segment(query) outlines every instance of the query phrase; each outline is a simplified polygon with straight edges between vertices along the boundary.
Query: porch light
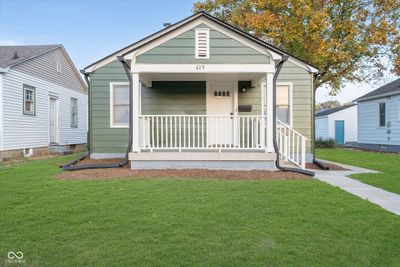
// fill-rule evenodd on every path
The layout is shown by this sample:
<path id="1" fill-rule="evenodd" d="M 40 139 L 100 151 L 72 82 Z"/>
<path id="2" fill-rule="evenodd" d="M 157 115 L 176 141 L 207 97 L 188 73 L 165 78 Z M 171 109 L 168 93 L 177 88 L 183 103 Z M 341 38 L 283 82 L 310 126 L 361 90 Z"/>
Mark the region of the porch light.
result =
<path id="1" fill-rule="evenodd" d="M 241 91 L 242 92 L 246 92 L 247 89 L 251 89 L 256 87 L 253 86 L 247 86 L 249 87 L 242 86 Z"/>

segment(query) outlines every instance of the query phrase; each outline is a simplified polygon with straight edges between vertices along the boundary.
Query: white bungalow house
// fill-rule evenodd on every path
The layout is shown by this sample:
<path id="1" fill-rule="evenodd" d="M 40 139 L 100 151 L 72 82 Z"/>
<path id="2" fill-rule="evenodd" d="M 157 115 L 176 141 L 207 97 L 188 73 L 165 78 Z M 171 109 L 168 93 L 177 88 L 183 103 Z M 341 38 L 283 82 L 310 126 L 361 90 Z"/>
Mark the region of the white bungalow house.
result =
<path id="1" fill-rule="evenodd" d="M 328 109 L 320 111 L 315 114 L 315 134 L 316 138 L 326 139 L 330 138 L 334 139 L 336 144 L 340 145 L 349 144 L 355 144 L 357 141 L 357 104 L 350 104 L 339 107 Z"/>
<path id="2" fill-rule="evenodd" d="M 318 71 L 314 66 L 203 12 L 199 12 L 128 46 L 86 67 L 84 71 L 90 81 L 89 93 L 90 103 L 89 113 L 90 123 L 90 157 L 96 158 L 125 157 L 127 152 L 132 168 L 138 169 L 155 168 L 259 169 L 274 169 L 277 152 L 281 159 L 303 168 L 306 162 L 312 161 L 313 80 Z M 276 107 L 277 120 L 276 127 L 273 114 Z M 277 148 L 273 146 L 277 139 Z"/>
<path id="3" fill-rule="evenodd" d="M 87 138 L 87 87 L 62 45 L 28 45 L 26 46 L 0 46 L 0 160 L 18 157 L 46 154 L 50 152 L 61 152 L 84 149 Z"/>
<path id="4" fill-rule="evenodd" d="M 400 79 L 397 79 L 355 100 L 358 105 L 358 146 L 367 149 L 381 151 L 400 152 Z"/>

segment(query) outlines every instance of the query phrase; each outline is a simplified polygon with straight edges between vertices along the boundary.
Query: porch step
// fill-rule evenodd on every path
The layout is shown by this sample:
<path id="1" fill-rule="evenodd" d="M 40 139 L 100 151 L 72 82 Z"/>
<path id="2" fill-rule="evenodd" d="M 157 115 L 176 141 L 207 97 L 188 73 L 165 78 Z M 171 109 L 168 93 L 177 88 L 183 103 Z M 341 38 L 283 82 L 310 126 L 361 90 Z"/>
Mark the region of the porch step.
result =
<path id="1" fill-rule="evenodd" d="M 276 157 L 276 153 L 254 152 L 194 152 L 143 152 L 139 153 L 129 153 L 129 160 L 134 161 L 274 161 Z"/>

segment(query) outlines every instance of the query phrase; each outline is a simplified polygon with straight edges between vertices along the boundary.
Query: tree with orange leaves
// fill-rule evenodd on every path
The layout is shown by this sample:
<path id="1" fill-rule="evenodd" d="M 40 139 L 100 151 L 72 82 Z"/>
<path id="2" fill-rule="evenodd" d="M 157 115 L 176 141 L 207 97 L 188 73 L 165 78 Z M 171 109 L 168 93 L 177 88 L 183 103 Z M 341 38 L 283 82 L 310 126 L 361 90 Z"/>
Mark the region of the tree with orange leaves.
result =
<path id="1" fill-rule="evenodd" d="M 318 67 L 322 73 L 320 78 L 316 83 L 316 88 L 324 84 L 331 89 L 331 94 L 336 94 L 346 81 L 355 82 L 368 81 L 381 77 L 387 69 L 400 76 L 400 37 L 399 33 L 400 17 L 400 0 L 205 0 L 194 3 L 194 11 L 203 10 L 229 23 Z"/>

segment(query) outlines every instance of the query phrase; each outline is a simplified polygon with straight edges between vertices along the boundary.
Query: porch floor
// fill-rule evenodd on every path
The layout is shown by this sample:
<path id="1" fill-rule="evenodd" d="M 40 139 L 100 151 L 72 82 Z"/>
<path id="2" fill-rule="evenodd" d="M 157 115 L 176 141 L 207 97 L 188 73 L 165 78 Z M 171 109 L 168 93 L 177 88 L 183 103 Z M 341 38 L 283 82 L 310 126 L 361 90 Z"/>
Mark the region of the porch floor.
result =
<path id="1" fill-rule="evenodd" d="M 152 152 L 130 153 L 129 158 L 132 169 L 198 169 L 221 170 L 276 170 L 274 165 L 276 153 L 254 152 L 248 152 L 238 151 L 236 152 Z"/>

